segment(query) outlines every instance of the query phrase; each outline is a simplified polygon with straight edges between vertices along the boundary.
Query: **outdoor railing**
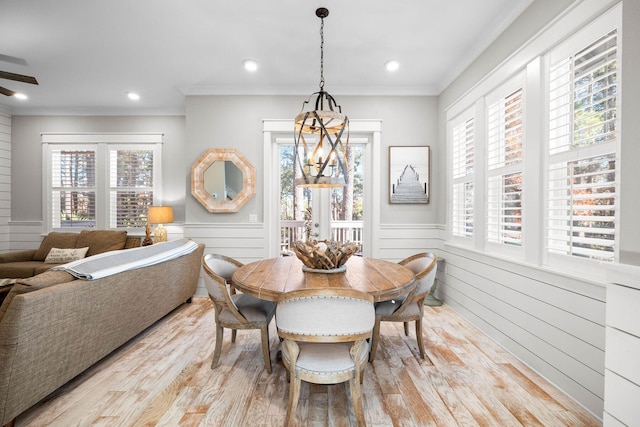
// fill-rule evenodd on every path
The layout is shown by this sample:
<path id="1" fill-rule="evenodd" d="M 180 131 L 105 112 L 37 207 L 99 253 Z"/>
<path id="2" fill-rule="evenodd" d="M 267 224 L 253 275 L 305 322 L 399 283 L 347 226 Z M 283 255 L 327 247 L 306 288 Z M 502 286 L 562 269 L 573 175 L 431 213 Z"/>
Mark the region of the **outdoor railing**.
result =
<path id="1" fill-rule="evenodd" d="M 306 240 L 306 234 L 304 225 L 304 221 L 298 220 L 280 220 L 280 250 L 284 252 L 291 251 L 291 247 L 292 243 L 298 240 Z"/>
<path id="2" fill-rule="evenodd" d="M 353 242 L 359 244 L 362 249 L 363 240 L 362 236 L 363 232 L 363 225 L 362 221 L 332 221 L 331 225 L 331 240 L 343 242 Z M 292 220 L 280 221 L 280 247 L 281 251 L 290 251 L 292 243 L 298 240 L 306 240 L 306 234 L 304 221 Z"/>

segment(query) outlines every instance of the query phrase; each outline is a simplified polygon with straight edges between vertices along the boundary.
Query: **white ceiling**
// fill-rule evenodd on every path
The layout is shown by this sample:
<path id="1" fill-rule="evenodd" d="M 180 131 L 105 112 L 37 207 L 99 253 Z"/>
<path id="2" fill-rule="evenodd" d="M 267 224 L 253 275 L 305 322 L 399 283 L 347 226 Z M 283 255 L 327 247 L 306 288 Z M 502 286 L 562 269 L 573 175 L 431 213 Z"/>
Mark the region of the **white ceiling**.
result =
<path id="1" fill-rule="evenodd" d="M 497 37 L 534 0 L 226 0 L 54 0 L 0 0 L 0 70 L 35 76 L 41 84 L 37 86 L 1 79 L 0 86 L 29 95 L 26 101 L 0 95 L 0 107 L 14 114 L 183 114 L 185 95 L 227 94 L 279 94 L 308 95 L 318 90 L 320 75 L 320 19 L 315 16 L 316 7 L 327 7 L 331 13 L 325 20 L 324 74 L 326 90 L 334 95 L 437 95 Z M 261 65 L 257 73 L 248 73 L 242 67 L 242 60 L 253 58 Z M 399 60 L 401 69 L 394 73 L 386 72 L 383 65 L 389 59 Z M 126 91 L 138 92 L 142 98 L 136 102 L 128 101 Z"/>

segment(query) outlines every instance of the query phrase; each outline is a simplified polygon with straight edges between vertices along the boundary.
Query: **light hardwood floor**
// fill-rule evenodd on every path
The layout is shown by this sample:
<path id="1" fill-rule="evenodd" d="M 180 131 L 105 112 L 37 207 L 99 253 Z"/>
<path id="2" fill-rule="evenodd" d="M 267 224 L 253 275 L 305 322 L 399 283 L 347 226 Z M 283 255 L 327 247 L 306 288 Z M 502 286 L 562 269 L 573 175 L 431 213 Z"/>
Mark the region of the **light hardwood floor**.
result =
<path id="1" fill-rule="evenodd" d="M 259 331 L 239 331 L 235 345 L 230 342 L 230 331 L 226 331 L 219 368 L 211 370 L 210 365 L 214 347 L 213 306 L 207 298 L 196 298 L 192 304 L 185 304 L 17 419 L 17 426 L 282 426 L 286 411 L 288 385 L 282 364 L 275 360 L 279 343 L 273 322 L 270 330 L 273 373 L 268 375 L 263 364 Z M 409 337 L 404 337 L 402 324 L 382 323 L 380 345 L 375 361 L 367 365 L 363 387 L 365 414 L 368 426 L 598 426 L 600 422 L 477 330 L 448 307 L 425 307 L 424 323 L 427 360 L 419 359 L 413 328 Z M 345 384 L 322 386 L 303 383 L 297 417 L 300 426 L 341 426 L 356 425 Z"/>

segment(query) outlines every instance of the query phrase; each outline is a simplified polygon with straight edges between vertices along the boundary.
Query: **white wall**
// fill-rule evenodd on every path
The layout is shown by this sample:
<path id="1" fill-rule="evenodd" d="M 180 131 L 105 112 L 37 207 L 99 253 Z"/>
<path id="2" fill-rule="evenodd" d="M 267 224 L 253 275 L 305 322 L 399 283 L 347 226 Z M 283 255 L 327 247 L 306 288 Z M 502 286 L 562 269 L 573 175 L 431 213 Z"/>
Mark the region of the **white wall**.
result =
<path id="1" fill-rule="evenodd" d="M 441 148 L 437 139 L 437 98 L 420 96 L 410 97 L 390 97 L 335 96 L 350 120 L 365 119 L 382 120 L 381 164 L 374 165 L 375 173 L 381 174 L 384 185 L 378 189 L 383 205 L 381 209 L 381 224 L 435 224 L 442 220 L 438 216 L 443 194 L 439 193 L 440 181 L 444 179 L 445 170 L 437 160 L 432 162 L 433 202 L 427 205 L 388 205 L 388 146 L 393 145 L 431 145 L 433 157 L 439 156 Z M 303 102 L 308 95 L 295 96 L 187 96 L 186 106 L 188 169 L 209 148 L 236 147 L 256 168 L 256 189 L 264 188 L 262 121 L 266 119 L 292 119 L 300 110 Z M 247 223 L 249 214 L 257 214 L 259 223 L 263 221 L 263 202 L 265 195 L 258 190 L 256 196 L 237 213 L 212 214 L 207 211 L 193 198 L 187 198 L 187 223 Z"/>

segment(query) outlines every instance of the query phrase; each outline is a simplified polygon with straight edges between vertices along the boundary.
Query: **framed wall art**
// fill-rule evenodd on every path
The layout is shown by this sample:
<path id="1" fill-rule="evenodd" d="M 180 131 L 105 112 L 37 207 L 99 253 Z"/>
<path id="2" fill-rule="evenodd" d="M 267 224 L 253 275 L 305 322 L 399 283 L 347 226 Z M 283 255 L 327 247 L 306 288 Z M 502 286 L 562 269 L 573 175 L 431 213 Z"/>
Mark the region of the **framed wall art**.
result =
<path id="1" fill-rule="evenodd" d="M 393 204 L 429 204 L 430 194 L 430 146 L 389 146 L 389 177 L 390 181 L 389 190 L 389 202 Z"/>

